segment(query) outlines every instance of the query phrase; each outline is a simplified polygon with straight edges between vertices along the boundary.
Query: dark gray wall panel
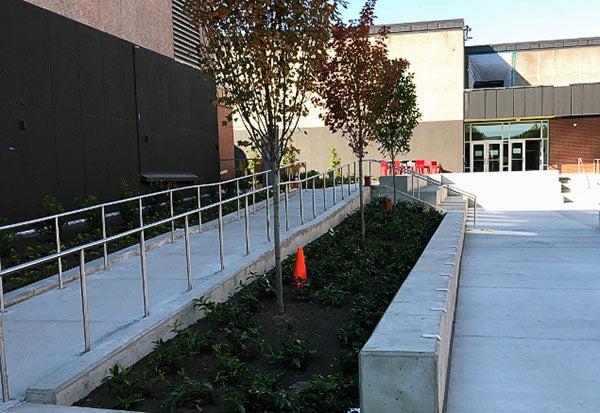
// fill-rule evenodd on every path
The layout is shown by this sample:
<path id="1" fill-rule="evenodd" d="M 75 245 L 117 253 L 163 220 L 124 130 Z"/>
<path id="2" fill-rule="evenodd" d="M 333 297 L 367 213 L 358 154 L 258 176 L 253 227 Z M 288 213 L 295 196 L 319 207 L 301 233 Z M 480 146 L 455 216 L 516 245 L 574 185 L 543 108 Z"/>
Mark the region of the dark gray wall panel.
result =
<path id="1" fill-rule="evenodd" d="M 593 113 L 594 109 L 594 93 L 595 85 L 591 84 L 584 84 L 583 87 L 583 103 L 582 107 L 583 113 Z"/>
<path id="2" fill-rule="evenodd" d="M 595 84 L 593 85 L 594 93 L 594 105 L 592 114 L 593 113 L 600 113 L 600 84 Z"/>
<path id="3" fill-rule="evenodd" d="M 108 200 L 110 197 L 110 185 L 108 169 L 108 146 L 106 136 L 106 124 L 104 116 L 96 116 L 83 114 L 81 119 L 83 140 L 85 181 L 86 195 L 95 195 L 101 200 Z"/>
<path id="4" fill-rule="evenodd" d="M 191 99 L 191 110 L 192 130 L 217 134 L 217 126 L 215 121 L 216 117 L 216 108 L 211 104 L 216 94 L 216 89 L 214 84 L 209 83 L 198 73 L 194 73 L 190 79 Z"/>
<path id="5" fill-rule="evenodd" d="M 84 25 L 78 24 L 77 28 L 78 46 L 79 86 L 79 90 L 81 98 L 81 112 L 87 114 L 105 117 L 104 102 L 104 92 L 102 68 L 102 50 L 101 45 L 100 32 Z"/>
<path id="6" fill-rule="evenodd" d="M 177 128 L 178 123 L 177 116 L 177 108 L 176 104 L 177 100 L 177 85 L 175 75 L 175 64 L 171 59 L 165 58 L 160 59 L 160 76 L 162 125 L 165 127 Z"/>
<path id="7" fill-rule="evenodd" d="M 497 118 L 497 94 L 495 89 L 485 90 L 485 118 Z"/>
<path id="8" fill-rule="evenodd" d="M 66 205 L 73 205 L 72 198 L 85 194 L 85 175 L 83 153 L 81 123 L 81 114 L 56 110 L 54 114 L 58 170 L 58 176 L 60 200 Z"/>
<path id="9" fill-rule="evenodd" d="M 18 6 L 17 21 L 14 26 L 18 47 L 18 60 L 15 62 L 22 77 L 21 88 L 21 101 L 25 104 L 43 107 L 50 107 L 52 101 L 51 94 L 48 25 L 48 13 L 42 9 L 25 3 Z"/>
<path id="10" fill-rule="evenodd" d="M 73 21 L 58 15 L 49 14 L 50 54 L 50 58 L 52 81 L 52 97 L 54 107 L 59 110 L 70 111 L 80 111 L 79 75 L 77 61 L 77 24 Z"/>
<path id="11" fill-rule="evenodd" d="M 544 116 L 549 116 L 553 115 L 554 109 L 554 102 L 555 98 L 554 93 L 554 87 L 542 87 L 542 105 L 541 114 Z"/>
<path id="12" fill-rule="evenodd" d="M 138 110 L 140 121 L 147 124 L 157 125 L 161 125 L 161 94 L 160 71 L 160 61 L 153 58 L 154 54 L 148 50 L 140 49 L 135 49 L 135 72 L 137 99 Z"/>
<path id="13" fill-rule="evenodd" d="M 497 92 L 497 114 L 498 118 L 510 118 L 514 116 L 514 94 L 512 90 L 508 89 L 499 89 Z"/>
<path id="14" fill-rule="evenodd" d="M 68 208 L 75 206 L 73 199 L 93 194 L 103 200 L 120 196 L 120 185 L 123 178 L 132 187 L 139 187 L 141 170 L 153 172 L 188 172 L 197 174 L 203 182 L 219 179 L 218 140 L 216 109 L 209 104 L 215 93 L 215 85 L 204 80 L 198 71 L 164 56 L 134 46 L 130 43 L 19 0 L 2 0 L 0 16 L 0 154 L 0 182 L 3 192 L 0 202 L 0 212 L 12 220 L 27 218 L 42 212 L 40 206 L 43 195 L 54 195 Z M 138 112 L 142 117 L 138 127 Z"/>
<path id="15" fill-rule="evenodd" d="M 120 197 L 121 191 L 121 183 L 125 180 L 130 187 L 137 187 L 139 181 L 138 158 L 137 152 L 138 148 L 135 123 L 130 121 L 117 119 L 109 119 L 107 122 L 108 157 L 110 190 L 110 197 L 114 199 Z"/>
<path id="16" fill-rule="evenodd" d="M 102 51 L 102 65 L 104 89 L 104 98 L 107 117 L 121 119 L 135 120 L 135 102 L 133 50 L 132 45 L 106 33 L 101 33 Z"/>
<path id="17" fill-rule="evenodd" d="M 0 14 L 0 57 L 0 90 L 0 101 L 18 103 L 20 98 L 21 78 L 21 73 L 18 66 L 14 63 L 18 61 L 19 51 L 17 35 L 15 27 L 18 21 L 16 16 L 17 10 L 17 2 L 22 0 L 8 0 L 2 3 L 2 11 Z"/>
<path id="18" fill-rule="evenodd" d="M 191 105 L 190 74 L 191 68 L 181 65 L 177 65 L 175 71 L 177 87 L 177 103 L 178 127 L 181 129 L 191 130 Z"/>
<path id="19" fill-rule="evenodd" d="M 571 113 L 577 115 L 583 114 L 583 85 L 573 85 L 571 88 Z"/>
<path id="20" fill-rule="evenodd" d="M 8 103 L 0 101 L 0 165 L 2 169 L 0 176 L 0 189 L 2 187 L 0 199 L 0 210 L 5 211 L 11 211 L 15 208 L 24 205 L 21 199 L 24 195 L 22 190 L 26 188 L 25 175 L 21 166 L 27 165 L 23 134 L 18 128 L 18 119 L 22 117 L 22 108 L 19 104 Z"/>
<path id="21" fill-rule="evenodd" d="M 471 118 L 476 119 L 485 119 L 485 93 L 484 89 L 479 91 L 473 91 L 470 101 L 470 110 Z"/>
<path id="22" fill-rule="evenodd" d="M 567 86 L 562 87 L 555 87 L 555 96 L 554 115 L 566 115 L 571 114 L 571 87 Z"/>
<path id="23" fill-rule="evenodd" d="M 525 116 L 525 90 L 522 88 L 515 88 L 517 89 L 512 89 L 514 92 L 514 116 L 516 117 L 520 117 Z"/>
<path id="24" fill-rule="evenodd" d="M 23 110 L 24 119 L 26 119 L 27 126 L 26 130 L 22 133 L 22 152 L 25 156 L 27 167 L 23 169 L 26 178 L 28 195 L 24 198 L 29 203 L 36 203 L 47 194 L 56 197 L 58 193 L 58 184 L 56 176 L 57 170 L 57 151 L 55 137 L 53 133 L 49 133 L 53 127 L 53 119 L 51 113 L 44 108 L 33 106 L 25 106 Z"/>
<path id="25" fill-rule="evenodd" d="M 542 87 L 534 87 L 530 88 L 523 89 L 525 92 L 525 116 L 529 117 L 536 116 L 541 116 L 542 108 Z"/>

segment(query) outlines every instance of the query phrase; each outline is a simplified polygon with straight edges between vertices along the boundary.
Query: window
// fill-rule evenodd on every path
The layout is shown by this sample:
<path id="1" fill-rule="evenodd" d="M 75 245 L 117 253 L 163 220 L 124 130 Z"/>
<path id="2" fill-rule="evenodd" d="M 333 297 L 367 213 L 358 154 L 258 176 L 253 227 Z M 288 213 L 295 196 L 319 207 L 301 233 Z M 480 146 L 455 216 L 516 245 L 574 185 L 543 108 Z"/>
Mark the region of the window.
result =
<path id="1" fill-rule="evenodd" d="M 193 26 L 190 19 L 186 14 L 184 10 L 185 0 L 172 0 L 173 35 L 174 41 L 174 50 L 175 60 L 199 68 L 199 59 L 198 48 L 200 40 L 199 30 Z"/>
<path id="2" fill-rule="evenodd" d="M 504 125 L 500 124 L 481 124 L 477 125 L 472 125 L 472 141 L 481 140 L 501 140 L 504 135 Z"/>
<path id="3" fill-rule="evenodd" d="M 510 126 L 510 139 L 541 139 L 541 122 L 536 122 L 534 123 L 512 123 Z"/>

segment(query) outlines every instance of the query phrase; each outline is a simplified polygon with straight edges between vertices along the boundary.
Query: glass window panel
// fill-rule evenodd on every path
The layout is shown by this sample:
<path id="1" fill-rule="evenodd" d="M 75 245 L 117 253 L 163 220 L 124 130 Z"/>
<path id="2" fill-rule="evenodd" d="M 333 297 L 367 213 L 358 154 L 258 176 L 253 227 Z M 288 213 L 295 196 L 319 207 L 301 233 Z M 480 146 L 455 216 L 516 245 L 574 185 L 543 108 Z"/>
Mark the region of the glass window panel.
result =
<path id="1" fill-rule="evenodd" d="M 501 140 L 503 135 L 503 124 L 481 124 L 479 125 L 472 125 L 472 141 L 481 140 Z"/>
<path id="2" fill-rule="evenodd" d="M 466 172 L 468 172 L 470 169 L 470 160 L 471 162 L 470 155 L 470 151 L 471 145 L 470 143 L 466 143 L 465 145 L 464 158 L 464 167 Z"/>
<path id="3" fill-rule="evenodd" d="M 543 121 L 541 124 L 542 130 L 542 139 L 546 139 L 548 138 L 548 134 L 549 126 L 547 121 Z"/>
<path id="4" fill-rule="evenodd" d="M 534 123 L 510 123 L 510 139 L 541 139 L 541 125 L 538 121 Z"/>

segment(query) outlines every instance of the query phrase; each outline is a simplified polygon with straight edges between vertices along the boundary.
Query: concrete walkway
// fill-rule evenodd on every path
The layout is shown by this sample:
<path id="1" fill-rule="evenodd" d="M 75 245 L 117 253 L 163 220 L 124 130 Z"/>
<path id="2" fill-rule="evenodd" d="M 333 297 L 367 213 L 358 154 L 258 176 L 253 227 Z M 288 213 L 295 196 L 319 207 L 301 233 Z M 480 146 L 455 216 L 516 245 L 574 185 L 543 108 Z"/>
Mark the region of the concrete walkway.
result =
<path id="1" fill-rule="evenodd" d="M 598 212 L 481 212 L 477 229 L 471 229 L 467 235 L 462 264 L 451 364 L 447 409 L 448 413 L 523 412 L 596 412 L 600 411 L 600 295 L 600 231 L 596 230 Z"/>
<path id="2" fill-rule="evenodd" d="M 150 313 L 148 318 L 142 319 L 143 312 L 140 261 L 139 255 L 132 257 L 103 271 L 91 274 L 87 279 L 92 351 L 84 355 L 80 286 L 78 281 L 68 284 L 65 289 L 49 291 L 8 308 L 4 318 L 4 328 L 11 399 L 22 400 L 27 389 L 48 381 L 48 377 L 72 378 L 91 363 L 96 362 L 94 352 L 100 354 L 120 340 L 132 339 L 143 333 L 152 320 L 159 320 L 183 299 L 188 300 L 201 296 L 234 270 L 244 268 L 253 260 L 272 248 L 272 243 L 266 243 L 266 227 L 265 210 L 261 209 L 250 216 L 251 255 L 245 255 L 244 219 L 234 221 L 224 227 L 225 261 L 226 271 L 220 271 L 218 230 L 211 230 L 199 235 L 196 227 L 191 238 L 193 290 L 187 292 L 185 251 L 183 238 L 147 252 Z M 289 215 L 290 231 L 285 232 L 284 206 L 281 202 L 282 238 L 291 237 L 300 226 L 299 209 L 299 196 L 290 197 Z M 305 224 L 313 219 L 311 190 L 304 190 Z M 349 197 L 345 186 L 345 201 L 341 197 L 341 188 L 337 188 L 337 207 L 358 196 L 358 190 Z M 317 214 L 323 214 L 323 191 L 318 189 L 315 194 Z M 332 210 L 333 191 L 330 187 L 327 192 L 327 213 Z M 65 371 L 68 366 L 76 366 L 76 371 Z"/>

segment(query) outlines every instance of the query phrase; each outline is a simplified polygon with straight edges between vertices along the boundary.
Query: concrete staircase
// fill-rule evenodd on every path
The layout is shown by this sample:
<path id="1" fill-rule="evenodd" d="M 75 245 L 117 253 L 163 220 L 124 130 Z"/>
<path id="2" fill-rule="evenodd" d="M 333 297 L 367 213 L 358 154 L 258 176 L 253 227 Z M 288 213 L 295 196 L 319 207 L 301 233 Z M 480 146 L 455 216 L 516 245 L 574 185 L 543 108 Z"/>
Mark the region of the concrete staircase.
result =
<path id="1" fill-rule="evenodd" d="M 559 179 L 561 187 L 561 194 L 564 207 L 568 209 L 598 209 L 600 201 L 600 174 L 594 174 L 580 173 L 582 174 L 560 174 Z"/>

